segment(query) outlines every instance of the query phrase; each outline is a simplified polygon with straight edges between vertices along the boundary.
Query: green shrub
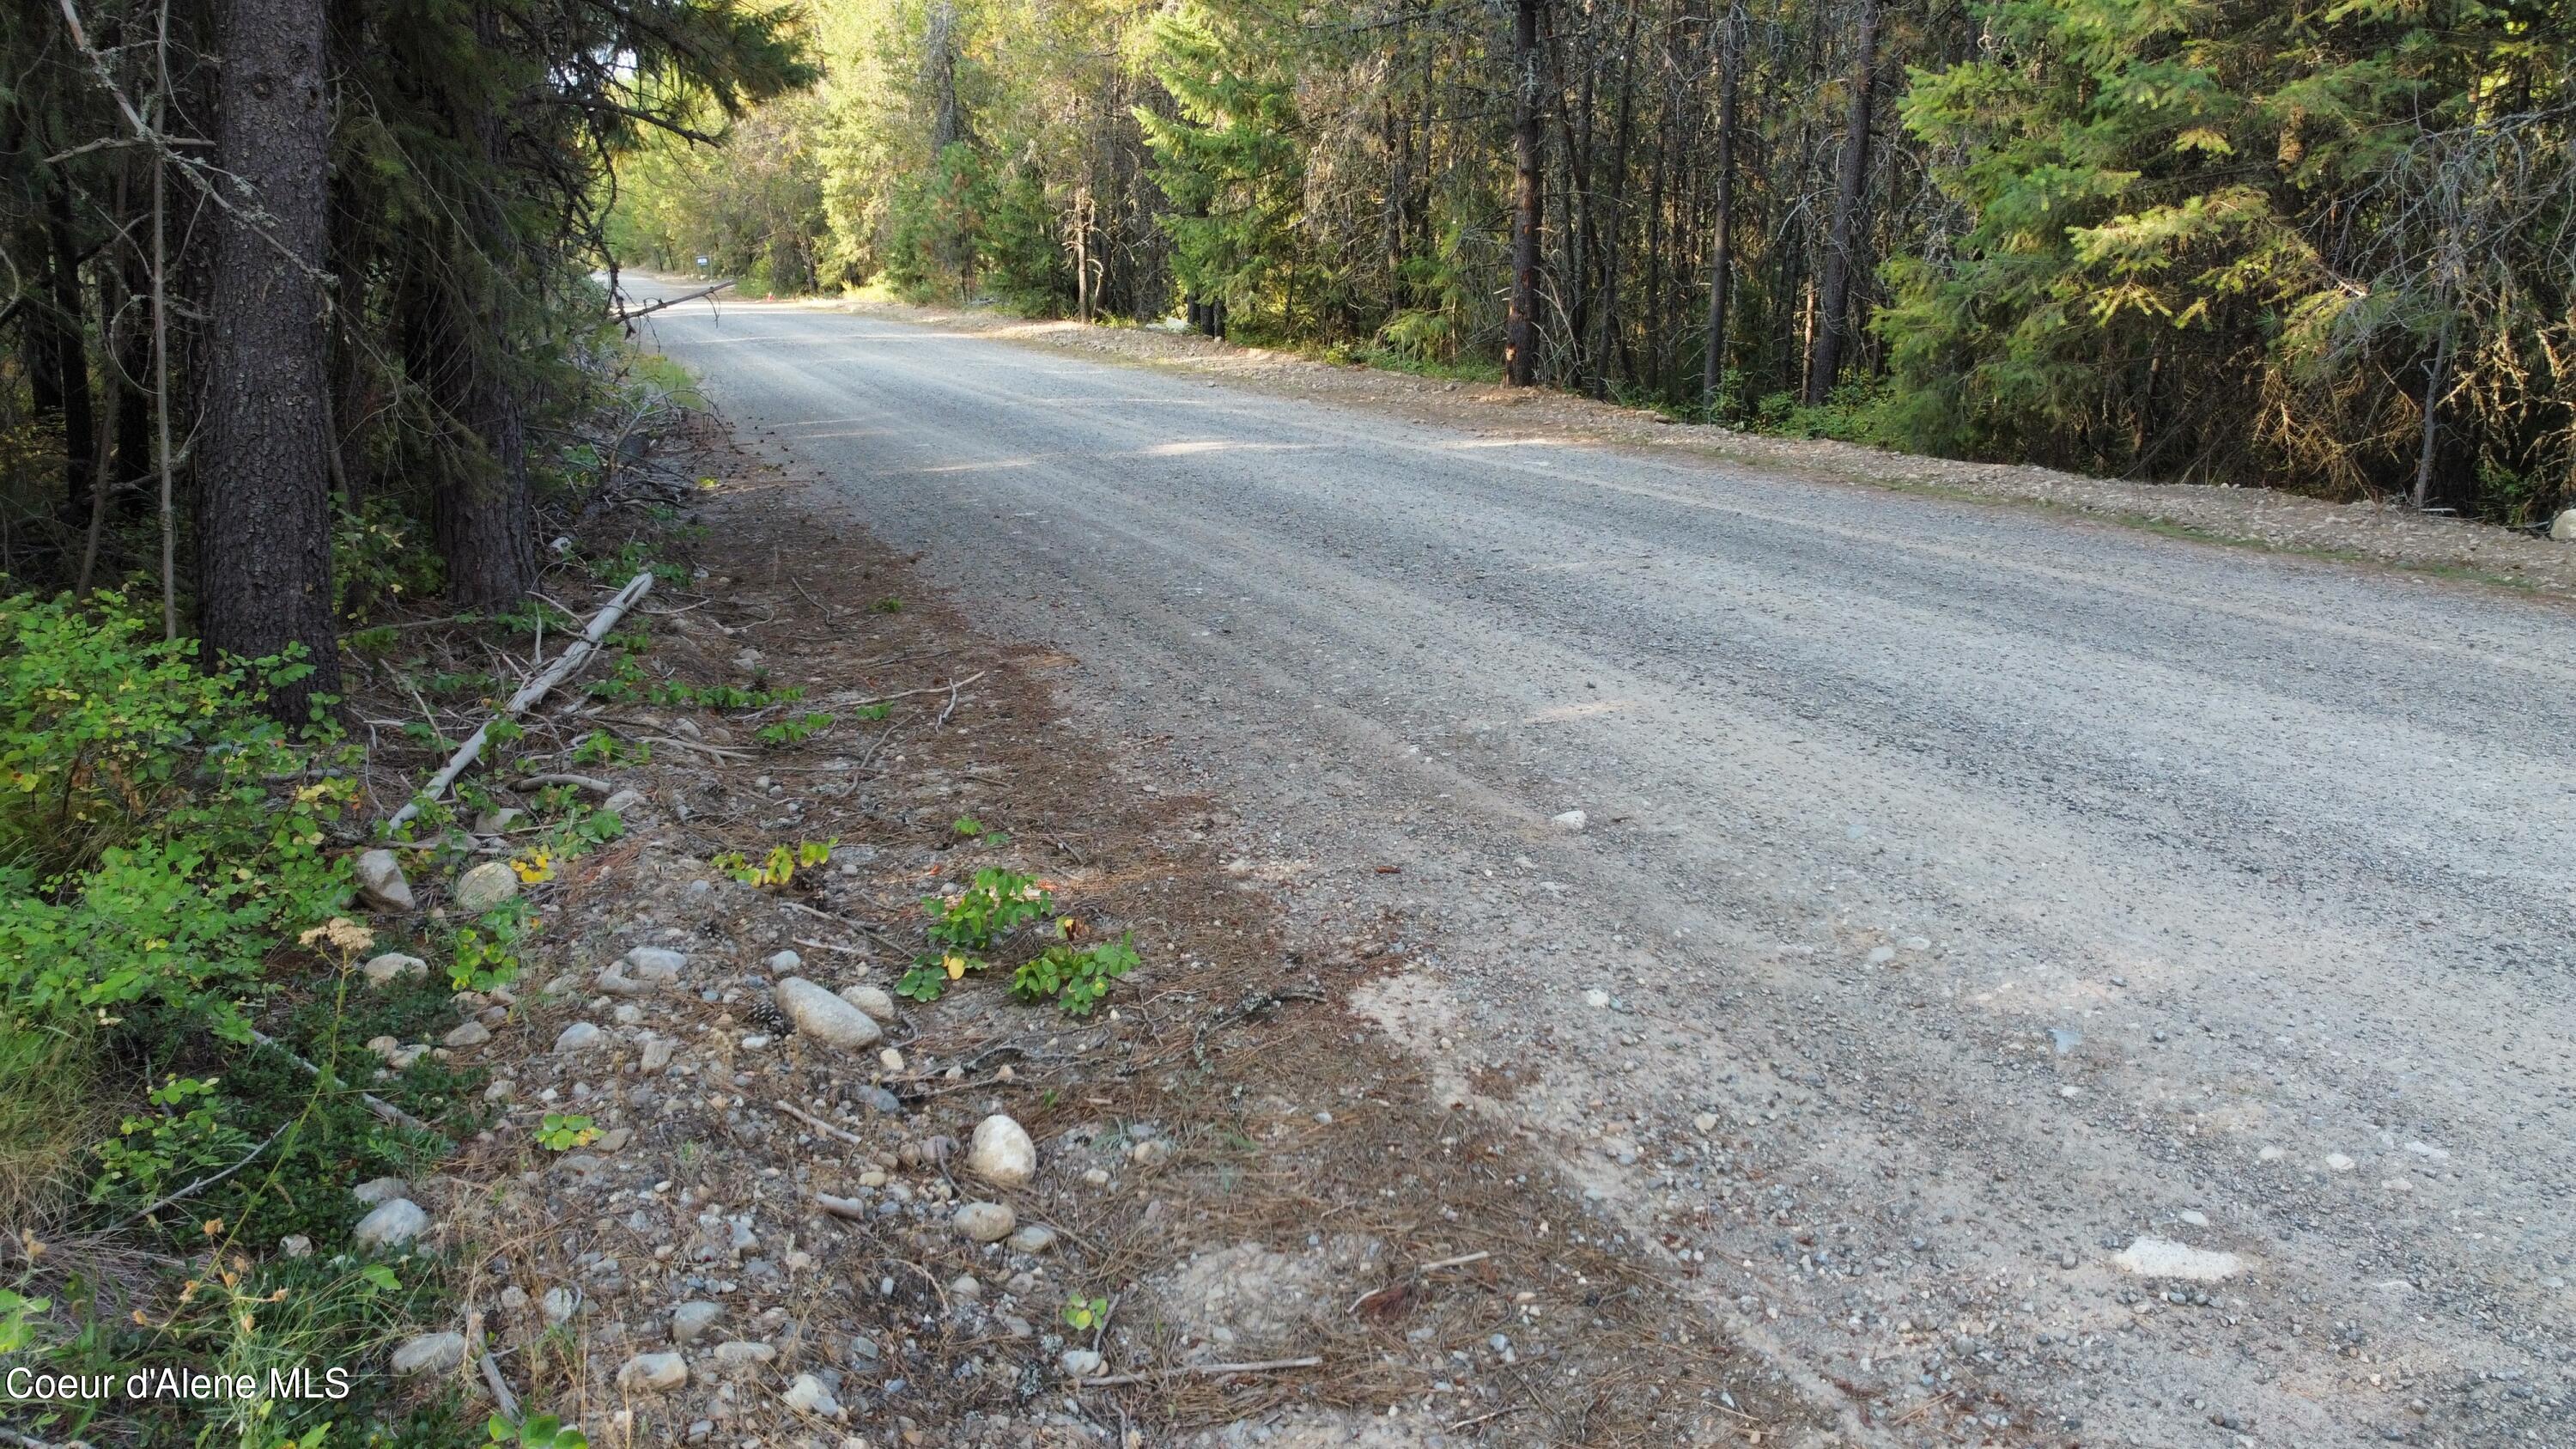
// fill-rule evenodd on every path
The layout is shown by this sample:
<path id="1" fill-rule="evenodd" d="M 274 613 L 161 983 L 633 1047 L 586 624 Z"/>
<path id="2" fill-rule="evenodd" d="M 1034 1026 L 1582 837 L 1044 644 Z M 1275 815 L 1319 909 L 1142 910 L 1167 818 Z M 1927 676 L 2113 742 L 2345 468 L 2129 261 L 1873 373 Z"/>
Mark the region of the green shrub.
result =
<path id="1" fill-rule="evenodd" d="M 301 740 L 257 711 L 264 687 L 310 671 L 291 660 L 201 672 L 192 641 L 163 642 L 154 624 L 110 592 L 84 606 L 23 595 L 0 602 L 0 1015 L 15 1029 L 86 1033 L 144 1001 L 199 1015 L 215 1033 L 238 1042 L 248 1035 L 237 1004 L 279 941 L 335 912 L 350 894 L 344 866 L 324 851 L 325 830 L 354 791 L 335 745 L 320 726 Z"/>

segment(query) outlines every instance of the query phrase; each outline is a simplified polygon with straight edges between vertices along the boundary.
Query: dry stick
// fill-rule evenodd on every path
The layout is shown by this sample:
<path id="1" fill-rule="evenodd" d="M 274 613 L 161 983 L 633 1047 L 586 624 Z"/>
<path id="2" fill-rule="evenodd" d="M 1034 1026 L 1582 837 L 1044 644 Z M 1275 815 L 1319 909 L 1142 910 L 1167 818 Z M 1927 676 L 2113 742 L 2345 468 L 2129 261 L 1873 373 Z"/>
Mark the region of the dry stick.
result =
<path id="1" fill-rule="evenodd" d="M 480 1356 L 480 1368 L 485 1381 L 492 1391 L 498 1408 L 503 1417 L 514 1425 L 521 1422 L 522 1414 L 516 1397 L 500 1370 L 493 1355 L 487 1351 Z"/>
<path id="2" fill-rule="evenodd" d="M 1145 1373 L 1087 1377 L 1074 1380 L 1076 1386 L 1095 1388 L 1140 1384 L 1175 1377 L 1195 1376 L 1214 1377 L 1234 1373 L 1266 1372 L 1320 1367 L 1325 1361 L 1319 1357 L 1301 1358 L 1241 1363 L 1194 1365 Z"/>
<path id="3" fill-rule="evenodd" d="M 398 1107 L 362 1090 L 359 1095 L 363 1103 L 382 1120 L 409 1128 L 430 1136 L 444 1138 L 442 1134 Z M 321 1069 L 277 1040 L 254 1028 L 250 1033 L 255 1041 L 271 1048 L 316 1077 L 322 1076 Z"/>
<path id="4" fill-rule="evenodd" d="M 631 311 L 621 310 L 614 320 L 620 325 L 662 309 L 702 297 L 710 296 L 717 292 L 736 285 L 734 281 L 728 280 L 682 296 L 665 299 Z"/>
<path id="5" fill-rule="evenodd" d="M 654 576 L 648 571 L 637 574 L 599 613 L 584 632 L 584 636 L 535 679 L 512 696 L 495 719 L 514 719 L 541 700 L 595 652 L 598 644 L 632 606 L 650 592 Z M 418 814 L 423 805 L 437 800 L 458 777 L 477 760 L 485 746 L 492 721 L 488 721 L 467 740 L 421 790 L 386 822 L 384 830 L 389 834 Z"/>
<path id="6" fill-rule="evenodd" d="M 604 796 L 614 792 L 610 783 L 590 776 L 566 773 L 540 773 L 526 776 L 513 783 L 518 787 L 558 785 L 579 787 Z"/>
<path id="7" fill-rule="evenodd" d="M 985 676 L 988 670 L 980 670 L 973 674 L 947 685 L 933 685 L 889 695 L 856 701 L 844 702 L 842 707 L 862 708 L 923 694 L 949 693 L 953 696 L 956 689 L 975 682 Z"/>
<path id="8" fill-rule="evenodd" d="M 855 1146 L 865 1146 L 864 1141 L 855 1134 L 801 1110 L 783 1101 L 773 1102 L 775 1109 L 828 1136 Z"/>

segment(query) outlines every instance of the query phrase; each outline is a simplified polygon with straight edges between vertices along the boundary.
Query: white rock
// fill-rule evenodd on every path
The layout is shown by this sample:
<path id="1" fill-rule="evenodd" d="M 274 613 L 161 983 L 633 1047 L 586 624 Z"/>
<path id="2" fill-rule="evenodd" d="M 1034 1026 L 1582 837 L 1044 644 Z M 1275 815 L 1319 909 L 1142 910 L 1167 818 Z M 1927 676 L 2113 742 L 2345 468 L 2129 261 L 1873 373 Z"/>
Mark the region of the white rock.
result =
<path id="1" fill-rule="evenodd" d="M 773 1000 L 780 1010 L 793 1022 L 799 1032 L 833 1046 L 851 1049 L 872 1047 L 883 1037 L 880 1027 L 866 1012 L 803 977 L 786 977 L 773 988 Z"/>
<path id="2" fill-rule="evenodd" d="M 818 1378 L 810 1373 L 799 1374 L 781 1398 L 782 1404 L 793 1412 L 836 1418 L 841 1412 L 841 1406 Z"/>
<path id="3" fill-rule="evenodd" d="M 841 998 L 880 1023 L 892 1023 L 896 1018 L 896 1006 L 891 996 L 880 988 L 867 985 L 854 985 L 843 989 L 838 993 Z"/>
<path id="4" fill-rule="evenodd" d="M 2186 1210 L 2178 1214 L 2179 1220 L 2186 1225 L 2197 1228 L 2208 1228 L 2209 1220 L 2204 1213 L 2194 1210 Z"/>
<path id="5" fill-rule="evenodd" d="M 972 1172 L 1001 1188 L 1016 1188 L 1032 1180 L 1037 1166 L 1036 1148 L 1025 1130 L 1011 1116 L 997 1114 L 985 1117 L 974 1130 L 966 1165 Z"/>
<path id="6" fill-rule="evenodd" d="M 527 818 L 524 811 L 516 807 L 503 807 L 498 809 L 484 811 L 477 815 L 472 826 L 474 833 L 482 835 L 498 835 L 515 828 Z"/>
<path id="7" fill-rule="evenodd" d="M 351 1187 L 351 1196 L 360 1202 L 372 1206 L 408 1196 L 408 1184 L 402 1179 L 391 1176 L 381 1176 Z"/>
<path id="8" fill-rule="evenodd" d="M 1057 1234 L 1053 1230 L 1042 1225 L 1033 1224 L 1018 1229 L 1008 1238 L 1008 1247 L 1014 1252 L 1026 1254 L 1042 1253 L 1050 1249 L 1057 1240 Z"/>
<path id="9" fill-rule="evenodd" d="M 612 813 L 625 816 L 643 807 L 647 800 L 642 792 L 631 788 L 625 788 L 612 793 L 603 804 L 603 808 Z"/>
<path id="10" fill-rule="evenodd" d="M 580 1297 L 568 1287 L 559 1286 L 548 1289 L 542 1296 L 539 1303 L 541 1315 L 548 1324 L 560 1324 L 570 1319 L 580 1307 Z"/>
<path id="11" fill-rule="evenodd" d="M 2576 542 L 2576 508 L 2570 508 L 2559 513 L 2552 524 L 2549 535 L 2552 540 L 2563 542 Z"/>
<path id="12" fill-rule="evenodd" d="M 1720 1124 L 1720 1119 L 1716 1114 L 1703 1112 L 1694 1117 L 1694 1126 L 1697 1131 L 1704 1135 L 1713 1133 Z"/>
<path id="13" fill-rule="evenodd" d="M 416 902 L 394 852 L 384 849 L 373 849 L 362 853 L 356 861 L 354 871 L 360 897 L 368 906 L 381 911 L 411 911 Z"/>
<path id="14" fill-rule="evenodd" d="M 685 1343 L 692 1342 L 703 1336 L 722 1314 L 722 1305 L 709 1301 L 698 1300 L 683 1303 L 673 1310 L 671 1318 L 671 1333 L 674 1342 Z"/>
<path id="15" fill-rule="evenodd" d="M 398 1377 L 449 1372 L 461 1366 L 465 1358 L 466 1340 L 461 1333 L 449 1331 L 415 1336 L 404 1341 L 392 1352 L 390 1364 L 392 1372 Z"/>
<path id="16" fill-rule="evenodd" d="M 580 1021 L 568 1025 L 558 1036 L 552 1050 L 557 1054 L 570 1054 L 592 1049 L 606 1040 L 606 1032 L 592 1022 Z"/>
<path id="17" fill-rule="evenodd" d="M 885 1048 L 879 1052 L 878 1060 L 881 1068 L 888 1073 L 902 1073 L 906 1068 L 907 1062 L 902 1052 L 894 1048 Z"/>
<path id="18" fill-rule="evenodd" d="M 766 969 L 781 974 L 791 974 L 800 970 L 802 965 L 801 955 L 792 950 L 780 950 L 764 960 L 763 964 Z"/>
<path id="19" fill-rule="evenodd" d="M 279 1245 L 282 1252 L 289 1258 L 300 1258 L 309 1257 L 313 1251 L 313 1243 L 307 1235 L 295 1234 L 281 1239 Z"/>
<path id="20" fill-rule="evenodd" d="M 737 1372 L 765 1365 L 776 1359 L 776 1349 L 766 1342 L 744 1340 L 732 1340 L 718 1344 L 711 1354 L 721 1370 Z"/>
<path id="21" fill-rule="evenodd" d="M 650 983 L 666 983 L 677 979 L 687 965 L 689 958 L 685 953 L 667 948 L 651 946 L 638 946 L 625 953 L 618 961 L 635 980 Z"/>
<path id="22" fill-rule="evenodd" d="M 1065 1376 L 1073 1378 L 1089 1377 L 1099 1375 L 1105 1366 L 1102 1354 L 1086 1349 L 1067 1349 L 1060 1357 L 1060 1366 Z"/>
<path id="23" fill-rule="evenodd" d="M 400 952 L 390 952 L 380 954 L 368 960 L 361 968 L 363 978 L 372 986 L 384 987 L 402 978 L 418 978 L 427 976 L 428 964 L 423 958 Z"/>
<path id="24" fill-rule="evenodd" d="M 2116 1256 L 2114 1262 L 2123 1270 L 2143 1277 L 2180 1279 L 2197 1282 L 2217 1282 L 2232 1276 L 2242 1269 L 2242 1261 L 2237 1254 L 2194 1248 L 2171 1240 L 2143 1235 Z"/>
<path id="25" fill-rule="evenodd" d="M 1550 824 L 1559 830 L 1568 833 L 1583 833 L 1588 823 L 1588 817 L 1585 811 L 1574 808 L 1551 817 Z"/>
<path id="26" fill-rule="evenodd" d="M 1607 1009 L 1611 1004 L 1611 995 L 1605 989 L 1593 988 L 1584 993 L 1586 1004 L 1595 1009 Z"/>
<path id="27" fill-rule="evenodd" d="M 452 898 L 456 909 L 467 915 L 478 916 L 509 902 L 520 893 L 520 881 L 512 867 L 505 861 L 487 861 L 473 867 L 458 878 L 452 890 Z"/>
<path id="28" fill-rule="evenodd" d="M 2326 1167 L 2332 1171 L 2340 1173 L 2353 1171 L 2357 1165 L 2354 1159 L 2344 1153 L 2329 1153 L 2324 1160 Z"/>
<path id="29" fill-rule="evenodd" d="M 428 1228 L 430 1220 L 426 1211 L 406 1198 L 393 1198 L 374 1207 L 353 1229 L 352 1238 L 361 1248 L 385 1248 L 402 1246 L 412 1241 Z"/>
<path id="30" fill-rule="evenodd" d="M 484 1044 L 492 1039 L 492 1032 L 478 1021 L 467 1021 L 450 1030 L 442 1039 L 444 1045 L 450 1048 L 467 1048 Z"/>
<path id="31" fill-rule="evenodd" d="M 976 1201 L 961 1206 L 954 1215 L 953 1224 L 961 1234 L 978 1243 L 988 1243 L 998 1241 L 1010 1235 L 1016 1226 L 1016 1215 L 1007 1205 L 985 1201 Z"/>
<path id="32" fill-rule="evenodd" d="M 637 1354 L 626 1361 L 617 1372 L 616 1383 L 620 1388 L 666 1391 L 684 1386 L 689 1381 L 689 1371 L 685 1358 L 677 1352 Z"/>
<path id="33" fill-rule="evenodd" d="M 676 1039 L 657 1035 L 646 1039 L 642 1048 L 640 1063 L 641 1070 L 646 1073 L 659 1072 L 668 1066 L 674 1055 L 679 1044 Z"/>

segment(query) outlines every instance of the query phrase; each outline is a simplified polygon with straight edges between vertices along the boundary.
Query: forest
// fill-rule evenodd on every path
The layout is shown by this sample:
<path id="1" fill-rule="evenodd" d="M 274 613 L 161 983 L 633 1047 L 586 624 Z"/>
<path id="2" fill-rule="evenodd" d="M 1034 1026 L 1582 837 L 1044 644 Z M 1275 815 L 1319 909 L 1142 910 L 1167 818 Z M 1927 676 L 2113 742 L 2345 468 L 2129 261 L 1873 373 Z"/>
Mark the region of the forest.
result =
<path id="1" fill-rule="evenodd" d="M 751 107 L 718 150 L 659 135 L 620 166 L 607 235 L 622 261 L 686 269 L 697 259 L 779 293 L 877 287 L 908 300 L 986 300 L 1034 314 L 1132 322 L 1179 316 L 1208 331 L 1393 365 L 1551 385 L 1718 422 L 2144 480 L 2271 486 L 2532 524 L 2570 497 L 2576 435 L 2567 371 L 2576 337 L 2575 12 L 2540 0 L 1483 0 L 818 0 L 800 18 L 819 81 Z"/>

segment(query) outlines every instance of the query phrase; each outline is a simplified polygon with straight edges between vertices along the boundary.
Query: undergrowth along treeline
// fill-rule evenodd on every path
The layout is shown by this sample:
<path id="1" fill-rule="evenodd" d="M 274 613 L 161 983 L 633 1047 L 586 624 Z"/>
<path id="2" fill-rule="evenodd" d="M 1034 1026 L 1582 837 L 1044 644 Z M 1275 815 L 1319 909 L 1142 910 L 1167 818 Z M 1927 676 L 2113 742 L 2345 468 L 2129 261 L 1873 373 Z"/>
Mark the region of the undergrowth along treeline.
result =
<path id="1" fill-rule="evenodd" d="M 1541 382 L 1734 423 L 2140 478 L 2273 484 L 2339 497 L 2394 496 L 2520 524 L 2576 498 L 2576 10 L 2535 0 L 2233 0 L 2181 6 L 2138 0 L 1485 0 L 1456 6 L 1419 0 L 817 0 L 809 20 L 822 82 L 755 106 L 720 153 L 661 138 L 626 163 L 610 232 L 621 257 L 652 265 L 711 265 L 784 292 L 876 284 L 915 300 L 985 297 L 1042 314 L 1150 320 L 1180 311 L 1205 329 L 1410 367 Z M 1511 367 L 1514 319 L 1529 338 Z"/>
<path id="2" fill-rule="evenodd" d="M 0 1403 L 0 1429 L 50 1442 L 451 1445 L 484 1437 L 453 1391 L 388 1375 L 384 1346 L 444 1314 L 442 1263 L 415 1240 L 355 1241 L 357 1182 L 416 1175 L 483 1124 L 480 1084 L 419 1044 L 457 1026 L 458 990 L 505 990 L 535 919 L 521 901 L 478 912 L 363 914 L 353 901 L 352 857 L 372 843 L 436 878 L 464 863 L 477 789 L 387 842 L 378 827 L 412 760 L 440 745 L 438 717 L 506 692 L 489 660 L 563 637 L 567 617 L 530 593 L 572 569 L 627 575 L 651 562 L 637 547 L 594 559 L 540 538 L 578 533 L 670 388 L 619 350 L 610 296 L 594 279 L 612 156 L 657 130 L 681 135 L 810 80 L 789 10 L 757 0 L 48 0 L 0 12 L 0 662 L 0 1223 L 0 1365 L 90 1376 L 165 1368 L 252 1375 L 257 1394 L 213 1401 Z M 565 790 L 521 800 L 522 880 L 617 834 L 618 818 Z M 281 1392 L 270 1370 L 351 1369 L 342 1394 Z M 365 963 L 427 958 L 438 970 L 364 972 Z"/>

